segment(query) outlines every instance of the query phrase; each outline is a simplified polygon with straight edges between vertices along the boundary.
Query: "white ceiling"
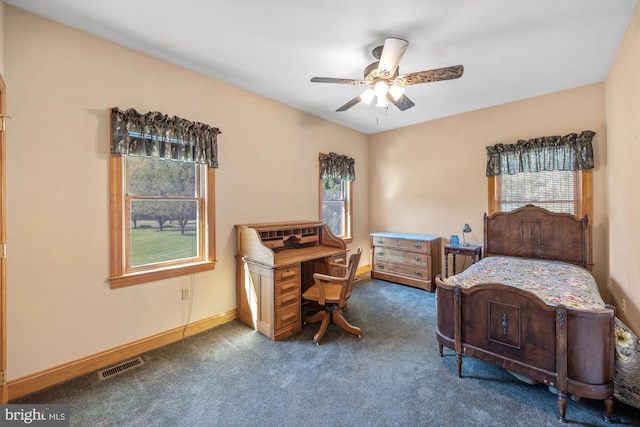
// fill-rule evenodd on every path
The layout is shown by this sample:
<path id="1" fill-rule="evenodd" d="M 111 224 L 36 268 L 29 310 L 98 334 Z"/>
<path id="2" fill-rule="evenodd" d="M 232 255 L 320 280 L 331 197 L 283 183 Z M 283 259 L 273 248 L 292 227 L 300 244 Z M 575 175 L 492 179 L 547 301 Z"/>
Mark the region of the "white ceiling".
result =
<path id="1" fill-rule="evenodd" d="M 85 0 L 4 0 L 4 2 L 189 69 L 367 134 L 375 133 L 473 110 L 603 81 L 606 77 L 638 0 L 352 0 Z M 385 109 L 360 103 L 347 111 L 338 113 L 336 109 L 363 91 L 362 86 L 310 83 L 313 76 L 361 79 L 366 66 L 375 61 L 370 52 L 388 36 L 407 39 L 410 44 L 400 64 L 400 74 L 462 64 L 466 68 L 461 79 L 409 86 L 406 94 L 417 106 L 402 112 L 392 105 Z"/>

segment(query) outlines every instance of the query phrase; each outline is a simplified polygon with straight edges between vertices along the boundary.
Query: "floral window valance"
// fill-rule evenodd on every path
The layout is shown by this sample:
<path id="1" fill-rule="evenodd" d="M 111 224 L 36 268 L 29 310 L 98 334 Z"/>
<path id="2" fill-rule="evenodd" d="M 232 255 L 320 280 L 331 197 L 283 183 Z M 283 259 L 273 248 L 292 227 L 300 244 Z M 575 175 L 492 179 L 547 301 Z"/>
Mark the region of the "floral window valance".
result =
<path id="1" fill-rule="evenodd" d="M 219 129 L 202 123 L 189 121 L 175 116 L 171 117 L 158 112 L 138 113 L 134 108 L 123 111 L 117 108 L 111 108 L 111 153 L 135 156 L 152 157 L 178 161 L 205 164 L 209 167 L 218 168 L 217 135 L 221 133 Z"/>
<path id="2" fill-rule="evenodd" d="M 335 178 L 342 179 L 346 181 L 355 181 L 355 161 L 353 158 L 332 152 L 328 154 L 321 154 L 319 159 L 320 161 L 320 174 L 321 178 Z"/>
<path id="3" fill-rule="evenodd" d="M 572 171 L 590 169 L 594 167 L 592 140 L 595 133 L 591 131 L 584 131 L 579 135 L 574 133 L 564 136 L 557 136 L 534 138 L 527 141 L 521 140 L 514 144 L 499 144 L 487 147 L 487 159 L 486 176 L 495 176 L 503 174 L 513 175 L 521 172 L 560 171 Z"/>

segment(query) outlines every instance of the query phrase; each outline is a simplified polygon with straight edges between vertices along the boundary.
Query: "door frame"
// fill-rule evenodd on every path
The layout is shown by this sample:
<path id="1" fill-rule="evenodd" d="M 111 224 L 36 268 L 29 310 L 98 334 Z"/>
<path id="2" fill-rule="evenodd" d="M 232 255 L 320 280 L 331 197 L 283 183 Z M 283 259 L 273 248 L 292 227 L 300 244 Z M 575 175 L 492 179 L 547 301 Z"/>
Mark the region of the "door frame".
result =
<path id="1" fill-rule="evenodd" d="M 8 400 L 7 371 L 6 346 L 6 167 L 6 148 L 5 144 L 6 140 L 5 136 L 6 132 L 5 126 L 6 120 L 6 86 L 2 74 L 0 74 L 0 404 L 6 404 Z"/>

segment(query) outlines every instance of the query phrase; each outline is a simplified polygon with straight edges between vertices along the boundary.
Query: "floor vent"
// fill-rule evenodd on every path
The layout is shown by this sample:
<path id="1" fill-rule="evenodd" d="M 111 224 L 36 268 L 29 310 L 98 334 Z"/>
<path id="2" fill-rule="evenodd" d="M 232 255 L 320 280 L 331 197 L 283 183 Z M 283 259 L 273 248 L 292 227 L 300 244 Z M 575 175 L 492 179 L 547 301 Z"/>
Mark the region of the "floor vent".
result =
<path id="1" fill-rule="evenodd" d="M 144 364 L 144 360 L 140 357 L 136 357 L 136 358 L 126 361 L 112 367 L 102 370 L 98 372 L 98 379 L 103 380 L 131 369 Z"/>

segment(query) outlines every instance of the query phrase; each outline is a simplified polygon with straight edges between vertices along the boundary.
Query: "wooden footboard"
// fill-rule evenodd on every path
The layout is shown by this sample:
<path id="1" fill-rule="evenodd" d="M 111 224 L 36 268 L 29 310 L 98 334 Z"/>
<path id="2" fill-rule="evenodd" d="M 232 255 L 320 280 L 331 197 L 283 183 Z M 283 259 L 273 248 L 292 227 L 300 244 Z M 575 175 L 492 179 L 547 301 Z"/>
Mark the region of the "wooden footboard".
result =
<path id="1" fill-rule="evenodd" d="M 456 351 L 458 376 L 462 376 L 462 354 L 469 355 L 489 362 L 508 370 L 554 387 L 558 390 L 558 405 L 560 418 L 565 422 L 567 394 L 605 400 L 605 419 L 610 421 L 613 407 L 614 337 L 615 309 L 608 305 L 604 310 L 588 311 L 548 305 L 532 293 L 504 284 L 481 284 L 468 288 L 446 284 L 439 275 L 436 279 L 437 291 L 437 337 L 441 356 L 444 346 Z"/>

